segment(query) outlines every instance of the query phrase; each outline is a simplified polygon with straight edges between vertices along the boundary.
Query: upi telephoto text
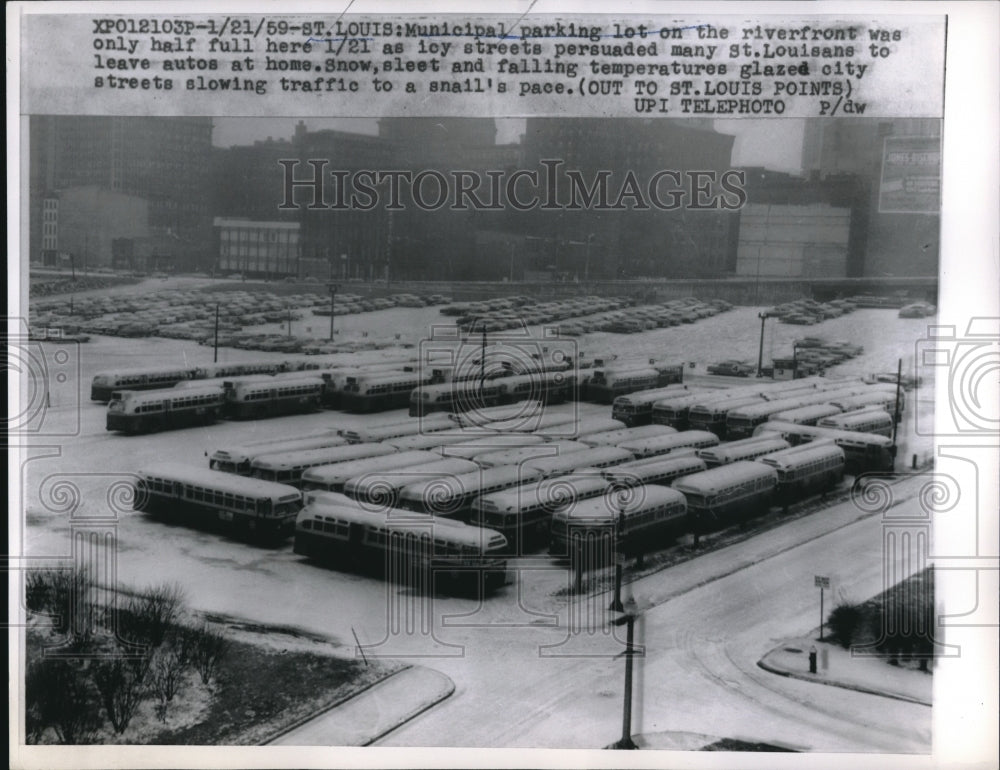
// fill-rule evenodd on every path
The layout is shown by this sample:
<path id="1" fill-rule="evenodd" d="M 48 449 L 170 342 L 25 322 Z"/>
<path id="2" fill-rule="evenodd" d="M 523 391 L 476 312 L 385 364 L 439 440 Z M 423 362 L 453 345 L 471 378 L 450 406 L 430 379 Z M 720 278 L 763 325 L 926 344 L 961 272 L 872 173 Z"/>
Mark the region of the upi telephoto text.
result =
<path id="1" fill-rule="evenodd" d="M 422 210 L 439 210 L 446 206 L 453 210 L 582 210 L 678 210 L 738 210 L 748 203 L 743 170 L 660 170 L 641 176 L 630 170 L 621 174 L 601 169 L 587 176 L 579 169 L 560 169 L 562 160 L 540 160 L 541 169 L 493 170 L 453 170 L 446 173 L 435 170 L 325 170 L 331 161 L 325 159 L 295 160 L 278 160 L 284 171 L 283 200 L 279 209 L 371 210 L 383 205 L 386 210 L 404 210 L 411 205 Z"/>

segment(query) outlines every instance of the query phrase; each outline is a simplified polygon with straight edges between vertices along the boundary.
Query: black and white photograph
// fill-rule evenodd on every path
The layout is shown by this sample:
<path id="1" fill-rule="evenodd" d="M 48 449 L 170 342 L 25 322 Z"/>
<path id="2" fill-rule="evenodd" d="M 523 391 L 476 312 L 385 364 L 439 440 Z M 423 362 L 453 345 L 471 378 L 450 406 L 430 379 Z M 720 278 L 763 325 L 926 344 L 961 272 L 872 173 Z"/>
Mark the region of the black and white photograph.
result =
<path id="1" fill-rule="evenodd" d="M 996 766 L 998 565 L 998 155 L 997 6 L 975 3 L 643 3 L 619 12 L 586 4 L 268 6 L 27 2 L 8 5 L 8 300 L 7 337 L 9 734 L 11 767 L 531 767 Z"/>

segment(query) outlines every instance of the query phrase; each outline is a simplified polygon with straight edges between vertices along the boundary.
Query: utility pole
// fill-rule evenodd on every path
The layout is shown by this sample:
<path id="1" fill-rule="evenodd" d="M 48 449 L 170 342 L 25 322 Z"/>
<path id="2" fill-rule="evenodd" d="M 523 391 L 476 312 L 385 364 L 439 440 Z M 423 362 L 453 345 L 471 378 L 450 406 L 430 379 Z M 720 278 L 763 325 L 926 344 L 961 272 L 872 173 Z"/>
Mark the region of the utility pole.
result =
<path id="1" fill-rule="evenodd" d="M 765 322 L 768 317 L 769 317 L 767 313 L 759 313 L 758 316 L 761 320 L 761 324 L 757 370 L 757 377 L 760 378 L 763 376 L 761 371 L 762 367 L 764 338 Z"/>
<path id="2" fill-rule="evenodd" d="M 218 355 L 218 344 L 219 322 L 220 305 L 217 302 L 215 312 L 214 337 L 214 350 L 213 363 L 217 363 Z"/>
<path id="3" fill-rule="evenodd" d="M 510 245 L 510 253 L 509 276 L 509 282 L 512 283 L 514 282 L 514 257 L 515 245 L 512 240 L 509 245 Z"/>
<path id="4" fill-rule="evenodd" d="M 330 322 L 329 341 L 333 342 L 334 336 L 334 321 L 335 299 L 335 295 L 339 288 L 337 284 L 330 283 L 328 286 L 330 293 Z"/>
<path id="5" fill-rule="evenodd" d="M 625 556 L 624 549 L 625 503 L 619 500 L 619 509 L 617 521 L 615 528 L 615 590 L 614 597 L 609 607 L 612 612 L 624 612 L 621 597 L 621 591 L 623 575 L 623 568 Z"/>
<path id="6" fill-rule="evenodd" d="M 633 660 L 635 654 L 634 641 L 634 624 L 640 613 L 633 597 L 629 597 L 621 616 L 611 621 L 616 625 L 625 625 L 627 630 L 625 657 L 625 674 L 623 712 L 622 737 L 611 747 L 615 749 L 634 750 L 638 748 L 632 740 L 631 735 Z"/>
<path id="7" fill-rule="evenodd" d="M 589 270 L 591 251 L 591 245 L 595 235 L 594 233 L 589 233 L 586 240 L 585 259 L 585 273 L 584 278 L 585 282 L 589 281 Z"/>
<path id="8" fill-rule="evenodd" d="M 892 444 L 895 451 L 897 437 L 898 425 L 901 419 L 900 400 L 901 379 L 902 369 L 902 358 L 898 359 L 896 389 L 895 397 L 893 430 L 892 437 Z"/>

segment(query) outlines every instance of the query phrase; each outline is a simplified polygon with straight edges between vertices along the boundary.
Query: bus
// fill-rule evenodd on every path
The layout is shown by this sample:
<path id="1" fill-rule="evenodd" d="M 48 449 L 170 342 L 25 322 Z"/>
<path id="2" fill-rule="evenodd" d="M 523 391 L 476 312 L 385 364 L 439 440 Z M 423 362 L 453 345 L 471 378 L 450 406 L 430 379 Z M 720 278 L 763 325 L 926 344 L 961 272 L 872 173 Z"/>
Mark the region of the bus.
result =
<path id="1" fill-rule="evenodd" d="M 479 589 L 492 592 L 507 582 L 506 560 L 503 554 L 507 546 L 505 538 L 499 533 L 408 511 L 371 511 L 359 505 L 331 505 L 318 501 L 303 508 L 295 521 L 294 553 L 356 571 L 375 571 L 386 579 L 398 579 L 409 588 L 425 593 L 450 586 Z"/>
<path id="2" fill-rule="evenodd" d="M 596 447 L 563 453 L 554 456 L 533 458 L 524 461 L 523 466 L 538 472 L 545 478 L 549 478 L 585 468 L 603 469 L 636 459 L 634 455 L 625 449 L 618 447 Z"/>
<path id="3" fill-rule="evenodd" d="M 251 463 L 252 477 L 298 486 L 300 485 L 302 473 L 308 468 L 351 460 L 387 455 L 397 451 L 394 447 L 381 443 L 345 445 L 289 452 L 264 454 L 257 457 Z"/>
<path id="4" fill-rule="evenodd" d="M 622 487 L 643 484 L 653 484 L 667 486 L 676 478 L 707 470 L 707 464 L 693 453 L 681 456 L 668 455 L 627 462 L 604 470 L 603 475 L 610 482 Z"/>
<path id="5" fill-rule="evenodd" d="M 605 404 L 612 404 L 617 397 L 637 391 L 652 389 L 660 385 L 660 375 L 656 369 L 650 367 L 618 370 L 604 369 L 595 369 L 587 385 L 587 400 Z"/>
<path id="6" fill-rule="evenodd" d="M 706 431 L 681 431 L 675 433 L 643 439 L 632 440 L 620 443 L 619 447 L 630 452 L 638 459 L 667 454 L 679 449 L 690 448 L 699 449 L 718 445 L 720 441 L 717 435 Z"/>
<path id="7" fill-rule="evenodd" d="M 584 470 L 553 479 L 547 479 L 480 496 L 473 501 L 470 523 L 500 532 L 506 537 L 513 553 L 526 553 L 546 545 L 549 540 L 552 514 L 555 510 L 580 500 L 603 495 L 609 487 L 608 481 L 596 470 Z"/>
<path id="8" fill-rule="evenodd" d="M 838 407 L 843 413 L 860 410 L 878 408 L 891 415 L 896 415 L 896 391 L 892 390 L 882 390 L 859 394 L 854 396 L 831 401 L 831 405 Z M 905 399 L 904 392 L 900 388 L 899 399 L 899 409 L 900 417 L 905 407 Z"/>
<path id="9" fill-rule="evenodd" d="M 106 416 L 106 430 L 119 432 L 131 435 L 212 423 L 222 415 L 225 405 L 225 395 L 222 388 L 209 387 L 178 390 L 171 388 L 149 391 L 116 391 L 112 393 Z"/>
<path id="10" fill-rule="evenodd" d="M 713 432 L 721 438 L 726 438 L 726 418 L 730 410 L 767 402 L 762 396 L 756 395 L 733 397 L 720 394 L 717 398 L 701 401 L 690 406 L 688 410 L 687 424 L 688 428 Z"/>
<path id="11" fill-rule="evenodd" d="M 756 429 L 758 433 L 769 432 L 776 433 L 795 446 L 821 439 L 829 439 L 842 449 L 845 455 L 845 472 L 855 474 L 870 472 L 880 473 L 894 471 L 896 448 L 889 437 L 878 435 L 817 426 L 806 426 L 788 422 L 768 421 Z"/>
<path id="12" fill-rule="evenodd" d="M 620 420 L 626 428 L 651 424 L 652 410 L 654 402 L 685 392 L 691 393 L 684 384 L 674 384 L 665 387 L 639 391 L 616 397 L 612 405 L 612 418 Z"/>
<path id="13" fill-rule="evenodd" d="M 503 380 L 504 390 L 502 401 L 513 404 L 523 401 L 540 401 L 545 404 L 558 404 L 569 400 L 574 389 L 574 380 L 565 371 L 554 371 L 550 372 L 537 372 L 529 374 L 514 375 Z"/>
<path id="14" fill-rule="evenodd" d="M 824 403 L 834 404 L 838 399 L 859 394 L 871 386 L 860 384 L 831 391 L 827 390 L 798 395 L 791 398 L 778 400 L 731 410 L 726 416 L 726 435 L 733 439 L 749 437 L 757 426 L 767 421 L 774 415 L 786 410 Z"/>
<path id="15" fill-rule="evenodd" d="M 435 431 L 431 433 L 423 433 L 396 438 L 384 439 L 381 443 L 391 446 L 400 451 L 404 451 L 416 449 L 439 450 L 449 446 L 466 443 L 476 438 L 477 433 L 470 429 L 449 429 L 442 431 Z M 486 439 L 494 436 L 493 431 L 487 434 L 479 433 L 480 437 Z"/>
<path id="16" fill-rule="evenodd" d="M 274 440 L 264 440 L 216 450 L 209 458 L 210 469 L 246 476 L 251 475 L 253 459 L 264 454 L 285 453 L 313 449 L 342 446 L 346 443 L 345 439 L 334 432 L 331 431 L 314 435 Z"/>
<path id="17" fill-rule="evenodd" d="M 482 429 L 502 433 L 507 432 L 532 433 L 540 437 L 546 435 L 557 435 L 570 436 L 575 435 L 575 424 L 578 418 L 573 412 L 559 413 L 550 413 L 546 412 L 536 417 L 516 418 L 493 422 L 483 425 Z"/>
<path id="18" fill-rule="evenodd" d="M 575 440 L 581 440 L 589 435 L 603 433 L 610 431 L 624 429 L 624 424 L 620 420 L 604 417 L 595 416 L 593 417 L 583 417 L 576 421 L 575 425 L 568 423 L 559 424 L 541 428 L 537 431 L 538 435 L 547 436 L 564 436 L 568 433 Z M 566 430 L 568 425 L 571 430 Z"/>
<path id="19" fill-rule="evenodd" d="M 135 505 L 137 510 L 204 526 L 220 526 L 240 533 L 266 537 L 286 536 L 290 534 L 302 502 L 300 491 L 286 485 L 239 477 L 226 473 L 174 463 L 160 463 L 148 469 L 136 472 L 139 478 L 135 485 Z"/>
<path id="20" fill-rule="evenodd" d="M 800 407 L 783 411 L 772 415 L 770 419 L 787 422 L 792 422 L 807 425 L 816 425 L 819 420 L 830 416 L 842 414 L 840 408 L 829 404 L 815 404 L 807 406 Z"/>
<path id="21" fill-rule="evenodd" d="M 288 362 L 274 361 L 247 361 L 241 362 L 207 364 L 195 368 L 194 379 L 222 379 L 238 377 L 248 375 L 271 375 L 281 372 L 289 371 Z"/>
<path id="22" fill-rule="evenodd" d="M 436 455 L 434 461 L 391 471 L 376 471 L 358 475 L 344 482 L 343 493 L 349 497 L 374 508 L 392 508 L 399 507 L 399 494 L 401 489 L 407 485 L 434 478 L 464 474 L 477 470 L 478 466 L 470 460 L 459 458 L 444 458 Z"/>
<path id="23" fill-rule="evenodd" d="M 462 413 L 500 405 L 506 403 L 507 388 L 504 382 L 505 378 L 462 380 L 417 387 L 412 390 L 409 397 L 409 416 L 419 416 L 439 411 L 451 413 Z"/>
<path id="24" fill-rule="evenodd" d="M 714 447 L 700 449 L 696 452 L 697 456 L 705 462 L 708 468 L 716 467 L 740 461 L 751 460 L 790 447 L 789 442 L 777 436 L 760 435 L 737 441 L 724 443 Z"/>
<path id="25" fill-rule="evenodd" d="M 466 433 L 463 441 L 442 446 L 440 450 L 442 455 L 452 457 L 460 457 L 466 459 L 471 459 L 475 456 L 506 449 L 540 445 L 545 443 L 544 438 L 532 434 L 510 433 L 494 433 L 478 435 Z"/>
<path id="26" fill-rule="evenodd" d="M 777 472 L 776 501 L 785 505 L 817 493 L 824 493 L 839 484 L 843 479 L 845 468 L 845 455 L 842 449 L 829 440 L 819 440 L 814 442 L 786 449 L 757 458 L 757 462 L 763 463 L 774 468 Z"/>
<path id="27" fill-rule="evenodd" d="M 825 418 L 816 423 L 819 427 L 874 434 L 891 437 L 894 425 L 894 420 L 892 415 L 880 409 L 852 411 Z"/>
<path id="28" fill-rule="evenodd" d="M 529 419 L 544 412 L 545 406 L 542 402 L 528 400 L 515 404 L 507 404 L 479 409 L 469 412 L 459 412 L 451 413 L 447 416 L 456 425 L 463 427 L 478 427 L 491 423 L 516 418 Z"/>
<path id="29" fill-rule="evenodd" d="M 552 513 L 550 551 L 555 556 L 569 556 L 570 549 L 588 551 L 591 558 L 583 558 L 583 569 L 600 569 L 612 563 L 620 523 L 625 524 L 621 534 L 622 551 L 627 555 L 643 554 L 665 544 L 687 531 L 687 502 L 683 494 L 669 487 L 655 486 L 643 487 L 642 494 L 624 495 L 606 495 L 579 500 Z"/>
<path id="30" fill-rule="evenodd" d="M 528 460 L 554 456 L 590 448 L 585 444 L 574 441 L 556 441 L 547 443 L 518 446 L 505 449 L 490 449 L 479 454 L 473 455 L 471 459 L 481 467 L 495 467 L 501 465 L 515 465 Z"/>
<path id="31" fill-rule="evenodd" d="M 652 407 L 651 418 L 652 424 L 667 426 L 679 431 L 688 428 L 688 416 L 690 407 L 704 400 L 706 396 L 702 393 L 690 393 L 685 395 L 677 395 L 655 402 Z"/>
<path id="32" fill-rule="evenodd" d="M 440 459 L 438 455 L 428 451 L 413 450 L 405 452 L 398 452 L 386 455 L 381 455 L 310 467 L 303 471 L 300 484 L 303 491 L 316 489 L 343 493 L 345 483 L 350 479 L 361 475 L 383 471 L 389 472 L 416 465 L 425 464 Z"/>
<path id="33" fill-rule="evenodd" d="M 176 367 L 160 369 L 130 369 L 113 372 L 102 372 L 95 375 L 91 385 L 91 400 L 106 403 L 110 400 L 114 391 L 121 390 L 138 391 L 170 388 L 182 381 L 193 379 L 196 371 L 192 368 Z"/>
<path id="34" fill-rule="evenodd" d="M 614 446 L 626 441 L 677 433 L 674 429 L 667 426 L 650 424 L 628 428 L 624 428 L 589 434 L 579 437 L 579 441 L 590 446 Z"/>
<path id="35" fill-rule="evenodd" d="M 429 383 L 429 375 L 416 372 L 399 373 L 348 375 L 340 395 L 340 408 L 350 412 L 365 413 L 390 410 L 407 407 L 413 390 Z"/>
<path id="36" fill-rule="evenodd" d="M 227 416 L 238 418 L 263 418 L 289 414 L 305 413 L 315 411 L 320 408 L 325 386 L 324 379 L 313 376 L 275 378 L 268 382 L 236 381 L 226 384 Z"/>
<path id="37" fill-rule="evenodd" d="M 670 486 L 685 496 L 692 520 L 691 525 L 696 537 L 709 529 L 731 521 L 742 523 L 757 515 L 767 511 L 774 497 L 777 484 L 777 471 L 766 464 L 750 461 L 740 461 L 710 469 L 674 480 Z"/>
<path id="38" fill-rule="evenodd" d="M 342 431 L 343 437 L 350 443 L 368 443 L 414 435 L 429 433 L 454 428 L 455 424 L 443 412 L 416 419 L 375 426 L 367 429 L 362 428 L 346 429 Z"/>
<path id="39" fill-rule="evenodd" d="M 466 518 L 471 504 L 476 497 L 516 486 L 541 480 L 541 473 L 522 466 L 499 466 L 494 468 L 480 469 L 463 474 L 426 479 L 407 485 L 400 490 L 400 504 L 402 508 L 449 518 Z"/>

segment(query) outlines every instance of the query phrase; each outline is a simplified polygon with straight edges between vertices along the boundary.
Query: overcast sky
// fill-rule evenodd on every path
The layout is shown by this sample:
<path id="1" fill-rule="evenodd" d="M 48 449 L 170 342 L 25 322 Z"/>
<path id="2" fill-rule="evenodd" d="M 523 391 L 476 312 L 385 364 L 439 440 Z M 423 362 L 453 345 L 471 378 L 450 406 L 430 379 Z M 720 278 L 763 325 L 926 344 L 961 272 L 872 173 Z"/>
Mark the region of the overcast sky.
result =
<path id="1" fill-rule="evenodd" d="M 715 120 L 715 130 L 736 136 L 733 158 L 734 166 L 763 166 L 770 169 L 798 173 L 801 169 L 801 148 L 805 121 L 801 119 L 748 119 L 744 120 Z M 216 118 L 212 142 L 219 147 L 248 144 L 271 137 L 275 139 L 290 139 L 299 118 Z M 348 118 L 304 118 L 309 131 L 328 128 L 370 134 L 378 133 L 376 119 Z M 524 129 L 524 119 L 498 119 L 498 143 L 516 142 Z"/>

